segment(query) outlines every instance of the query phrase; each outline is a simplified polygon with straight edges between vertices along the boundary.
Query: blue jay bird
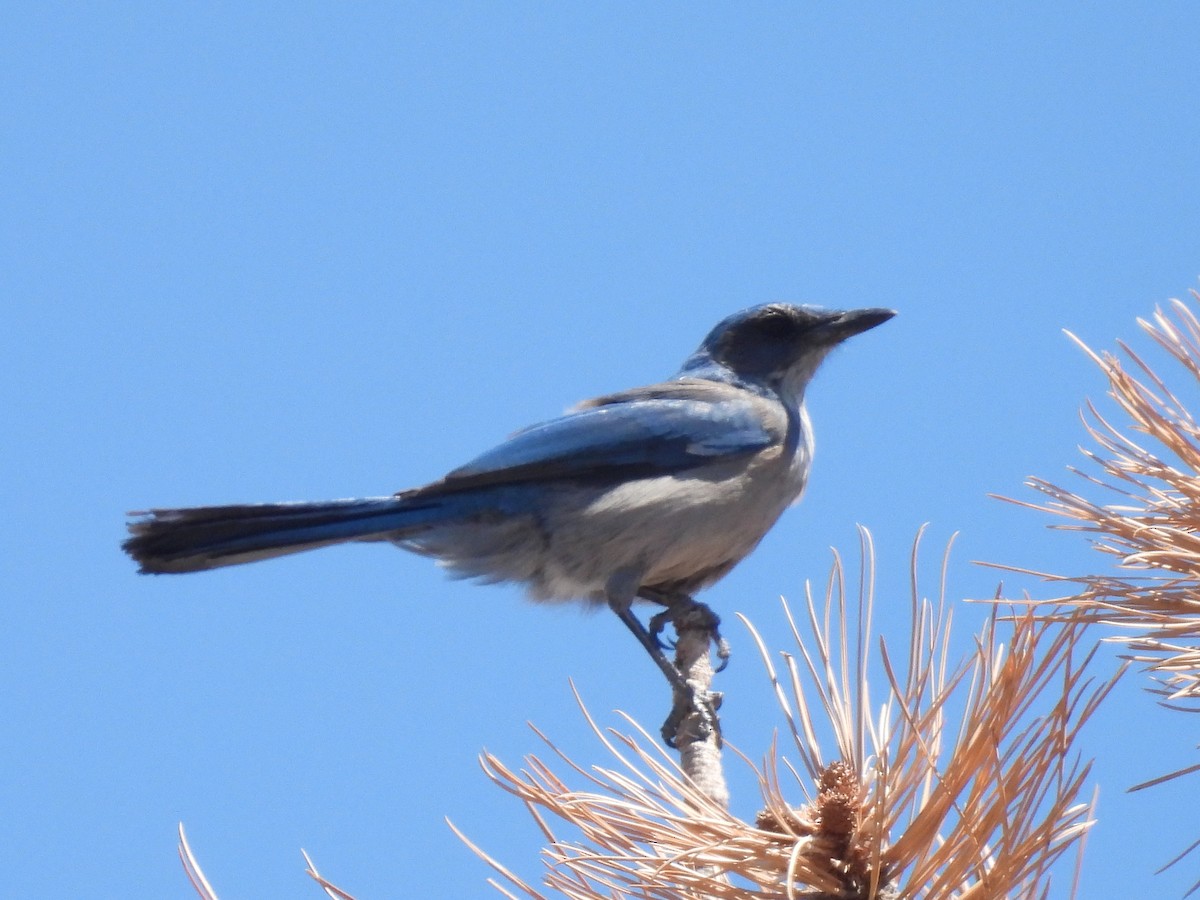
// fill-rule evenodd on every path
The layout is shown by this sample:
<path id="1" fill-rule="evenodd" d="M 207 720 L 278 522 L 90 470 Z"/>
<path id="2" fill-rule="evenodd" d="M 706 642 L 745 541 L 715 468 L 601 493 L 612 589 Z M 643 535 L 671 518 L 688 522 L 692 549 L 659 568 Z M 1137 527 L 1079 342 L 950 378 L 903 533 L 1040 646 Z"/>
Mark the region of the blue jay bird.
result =
<path id="1" fill-rule="evenodd" d="M 658 641 L 630 611 L 638 597 L 674 610 L 695 604 L 690 595 L 716 582 L 751 552 L 805 486 L 813 452 L 813 436 L 805 405 L 805 390 L 825 355 L 838 344 L 893 317 L 892 309 L 865 309 L 843 312 L 775 303 L 740 311 L 719 323 L 671 380 L 582 402 L 559 418 L 527 428 L 433 483 L 389 496 L 362 499 L 151 510 L 134 514 L 123 549 L 148 573 L 184 573 L 246 563 L 350 541 L 384 541 L 436 559 L 455 576 L 522 584 L 533 600 L 606 603 L 639 638 L 677 689 L 687 691 Z"/>

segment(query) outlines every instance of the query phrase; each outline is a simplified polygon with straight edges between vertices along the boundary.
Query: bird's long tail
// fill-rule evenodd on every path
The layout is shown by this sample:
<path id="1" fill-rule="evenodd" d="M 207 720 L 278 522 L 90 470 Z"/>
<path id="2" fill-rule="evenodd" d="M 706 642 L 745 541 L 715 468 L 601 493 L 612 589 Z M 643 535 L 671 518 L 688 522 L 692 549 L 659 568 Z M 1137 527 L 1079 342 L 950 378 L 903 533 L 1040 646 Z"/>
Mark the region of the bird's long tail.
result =
<path id="1" fill-rule="evenodd" d="M 394 496 L 324 502 L 263 504 L 152 510 L 130 514 L 139 517 L 128 524 L 131 535 L 123 544 L 123 549 L 138 562 L 143 573 L 185 573 L 256 561 L 348 541 L 386 539 L 419 530 L 445 516 L 439 505 Z"/>

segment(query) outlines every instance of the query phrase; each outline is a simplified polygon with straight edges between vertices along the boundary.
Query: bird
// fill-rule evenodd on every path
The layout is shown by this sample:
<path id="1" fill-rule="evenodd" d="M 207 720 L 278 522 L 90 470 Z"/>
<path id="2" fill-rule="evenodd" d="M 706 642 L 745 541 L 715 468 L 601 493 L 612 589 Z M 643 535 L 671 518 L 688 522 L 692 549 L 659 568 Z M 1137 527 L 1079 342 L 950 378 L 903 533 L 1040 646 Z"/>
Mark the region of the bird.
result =
<path id="1" fill-rule="evenodd" d="M 150 509 L 131 513 L 123 548 L 145 574 L 179 574 L 243 564 L 347 542 L 386 542 L 437 560 L 453 576 L 521 585 L 532 600 L 608 605 L 641 642 L 677 690 L 687 692 L 676 669 L 662 654 L 660 617 L 649 631 L 631 610 L 635 600 L 647 600 L 673 612 L 695 605 L 694 594 L 720 580 L 755 548 L 786 509 L 801 498 L 808 480 L 815 444 L 805 401 L 807 388 L 826 355 L 841 343 L 894 317 L 894 309 L 868 308 L 842 311 L 776 302 L 744 309 L 719 321 L 671 379 L 583 401 L 556 418 L 524 429 L 434 482 L 386 496 L 337 500 Z"/>

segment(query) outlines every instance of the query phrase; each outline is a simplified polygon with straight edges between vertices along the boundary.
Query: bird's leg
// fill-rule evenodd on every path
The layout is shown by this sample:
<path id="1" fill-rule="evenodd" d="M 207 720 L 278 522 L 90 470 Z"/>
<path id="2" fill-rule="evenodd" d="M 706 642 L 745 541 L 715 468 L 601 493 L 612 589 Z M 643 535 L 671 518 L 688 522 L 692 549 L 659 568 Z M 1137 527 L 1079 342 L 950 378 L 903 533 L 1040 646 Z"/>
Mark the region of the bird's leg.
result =
<path id="1" fill-rule="evenodd" d="M 661 642 L 651 634 L 632 611 L 632 602 L 636 594 L 636 584 L 614 577 L 609 583 L 606 589 L 608 603 L 611 609 L 643 646 L 676 692 L 690 690 L 679 671 L 665 656 Z M 623 586 L 630 588 L 622 591 Z"/>
<path id="2" fill-rule="evenodd" d="M 677 639 L 675 645 L 675 666 L 689 686 L 688 692 L 676 691 L 673 709 L 662 729 L 673 737 L 685 727 L 695 740 L 703 741 L 711 735 L 715 735 L 715 747 L 721 746 L 720 724 L 717 713 L 722 698 L 721 694 L 710 690 L 712 676 L 723 667 L 729 655 L 728 646 L 719 633 L 720 620 L 707 605 L 697 602 L 688 594 L 645 588 L 639 591 L 639 597 L 663 604 L 666 608 L 651 618 L 649 633 L 656 643 L 661 643 L 659 636 L 669 621 L 674 628 Z M 717 644 L 720 667 L 714 670 L 709 655 L 709 646 Z"/>
<path id="3" fill-rule="evenodd" d="M 697 730 L 701 738 L 718 731 L 715 711 L 720 699 L 705 690 L 700 698 L 678 667 L 665 656 L 661 642 L 647 630 L 631 609 L 633 599 L 639 595 L 638 584 L 641 572 L 622 572 L 613 576 L 606 586 L 606 596 L 611 609 L 641 643 L 670 684 L 674 698 L 672 710 L 660 731 L 664 741 L 671 749 L 678 749 L 678 731 L 689 713 L 697 713 Z M 657 594 L 650 598 L 662 603 L 658 598 L 666 595 Z M 681 608 L 680 614 L 687 612 L 687 608 Z"/>

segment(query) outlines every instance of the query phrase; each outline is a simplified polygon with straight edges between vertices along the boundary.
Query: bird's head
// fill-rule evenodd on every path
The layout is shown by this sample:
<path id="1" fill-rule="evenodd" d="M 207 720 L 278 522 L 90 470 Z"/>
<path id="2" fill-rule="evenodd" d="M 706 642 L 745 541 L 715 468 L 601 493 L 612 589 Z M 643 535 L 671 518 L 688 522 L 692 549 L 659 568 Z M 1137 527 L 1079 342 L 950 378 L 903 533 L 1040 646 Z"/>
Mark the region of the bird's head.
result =
<path id="1" fill-rule="evenodd" d="M 698 349 L 684 364 L 680 375 L 726 381 L 733 380 L 747 386 L 770 388 L 786 398 L 800 400 L 807 384 L 828 352 L 846 339 L 881 324 L 894 316 L 896 311 L 881 308 L 835 311 L 809 306 L 772 303 L 743 310 L 724 319 L 709 334 Z"/>

